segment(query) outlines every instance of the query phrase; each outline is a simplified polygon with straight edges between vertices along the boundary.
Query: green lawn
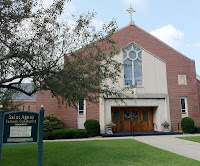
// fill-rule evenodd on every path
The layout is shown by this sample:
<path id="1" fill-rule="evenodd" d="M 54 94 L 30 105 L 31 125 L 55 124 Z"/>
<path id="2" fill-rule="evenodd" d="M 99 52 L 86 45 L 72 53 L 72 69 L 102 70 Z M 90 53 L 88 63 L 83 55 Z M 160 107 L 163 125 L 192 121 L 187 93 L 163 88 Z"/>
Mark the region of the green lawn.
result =
<path id="1" fill-rule="evenodd" d="M 134 140 L 129 139 L 125 140 L 110 140 L 92 141 L 70 142 L 62 142 L 44 143 L 44 147 L 43 166 L 82 166 L 87 165 L 94 166 L 98 165 L 115 166 L 119 165 L 120 166 L 132 165 L 137 166 L 173 166 L 192 165 L 190 166 L 200 165 L 200 162 L 177 155 L 136 141 Z M 37 166 L 37 145 L 22 145 L 20 146 L 3 146 L 2 151 L 2 161 L 1 166 Z"/>
<path id="2" fill-rule="evenodd" d="M 178 137 L 176 138 L 183 139 L 191 141 L 198 142 L 200 143 L 200 136 L 192 136 L 190 137 Z"/>

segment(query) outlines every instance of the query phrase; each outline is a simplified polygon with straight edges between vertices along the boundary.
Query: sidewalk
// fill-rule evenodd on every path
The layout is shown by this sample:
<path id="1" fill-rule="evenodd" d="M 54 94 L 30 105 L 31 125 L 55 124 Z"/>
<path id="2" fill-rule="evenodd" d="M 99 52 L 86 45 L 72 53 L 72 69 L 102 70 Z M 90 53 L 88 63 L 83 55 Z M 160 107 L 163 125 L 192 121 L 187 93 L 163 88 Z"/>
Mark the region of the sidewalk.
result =
<path id="1" fill-rule="evenodd" d="M 196 135 L 190 134 L 186 135 L 176 135 L 158 136 L 149 136 L 145 137 L 141 136 L 135 137 L 133 139 L 161 149 L 174 153 L 180 155 L 190 158 L 200 161 L 200 143 L 184 140 L 176 138 L 177 137 L 196 136 L 200 136 L 200 134 L 194 134 Z"/>
<path id="2" fill-rule="evenodd" d="M 176 138 L 177 137 L 196 136 L 200 136 L 200 134 L 194 134 L 196 135 L 190 134 L 186 134 L 188 135 L 170 135 L 150 136 L 138 136 L 132 137 L 134 136 L 128 137 L 94 137 L 90 138 L 72 139 L 52 140 L 44 140 L 44 142 L 55 142 L 74 141 L 83 141 L 102 140 L 121 139 L 133 139 L 144 143 L 161 149 L 180 155 L 190 158 L 200 161 L 200 143 L 184 140 Z"/>

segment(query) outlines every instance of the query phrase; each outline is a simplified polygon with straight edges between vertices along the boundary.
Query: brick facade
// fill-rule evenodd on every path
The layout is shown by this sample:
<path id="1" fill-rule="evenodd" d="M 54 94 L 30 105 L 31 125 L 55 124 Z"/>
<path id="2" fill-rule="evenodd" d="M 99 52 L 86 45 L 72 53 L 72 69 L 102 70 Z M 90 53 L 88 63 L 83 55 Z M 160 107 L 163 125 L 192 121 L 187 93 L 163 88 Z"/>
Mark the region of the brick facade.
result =
<path id="1" fill-rule="evenodd" d="M 51 92 L 49 91 L 42 91 L 44 92 L 39 92 L 37 93 L 36 102 L 36 107 L 37 111 L 39 111 L 41 107 L 41 105 L 44 105 L 45 113 L 45 114 L 49 114 L 53 113 L 56 116 L 60 118 L 63 122 L 63 127 L 66 128 L 77 128 L 77 110 L 75 108 L 67 107 L 64 105 L 59 105 L 58 102 L 57 98 L 52 98 Z"/>
<path id="2" fill-rule="evenodd" d="M 39 92 L 37 93 L 36 102 L 36 107 L 37 113 L 40 109 L 42 104 L 43 106 L 44 104 L 45 114 L 49 114 L 53 113 L 56 116 L 60 118 L 63 122 L 63 127 L 66 128 L 77 128 L 77 109 L 70 107 L 66 107 L 64 103 L 64 105 L 60 104 L 59 106 L 57 98 L 52 98 L 51 92 L 49 91 L 42 91 L 44 92 Z M 86 102 L 86 119 L 95 119 L 99 121 L 99 108 L 98 104 L 97 104 Z"/>
<path id="3" fill-rule="evenodd" d="M 140 28 L 136 26 L 128 26 L 116 32 L 113 36 L 113 40 L 117 41 L 117 48 L 121 48 L 132 42 L 137 44 L 166 62 L 167 79 L 169 99 L 170 105 L 170 114 L 171 118 L 172 130 L 177 130 L 178 123 L 180 122 L 182 117 L 181 110 L 180 97 L 187 97 L 188 105 L 188 110 L 189 114 L 188 115 L 194 119 L 196 125 L 200 125 L 200 114 L 198 110 L 199 106 L 199 101 L 198 97 L 197 84 L 195 66 L 195 62 L 186 57 L 169 46 L 165 44 L 151 35 Z M 187 79 L 187 85 L 178 85 L 178 75 L 186 75 Z"/>
<path id="4" fill-rule="evenodd" d="M 199 112 L 200 110 L 200 80 L 197 80 L 198 87 L 199 99 Z"/>
<path id="5" fill-rule="evenodd" d="M 167 80 L 168 92 L 169 96 L 170 112 L 172 131 L 176 131 L 178 127 L 178 123 L 180 123 L 182 119 L 180 97 L 187 97 L 188 107 L 188 116 L 192 117 L 195 121 L 195 125 L 200 125 L 200 82 L 196 78 L 195 66 L 195 62 L 186 57 L 169 46 L 165 44 L 148 33 L 136 26 L 131 25 L 124 28 L 115 33 L 112 37 L 117 43 L 117 49 L 121 48 L 127 45 L 132 42 L 137 44 L 166 62 Z M 75 108 L 67 107 L 66 109 L 65 105 L 58 105 L 56 98 L 52 98 L 52 94 L 48 91 L 43 92 L 38 92 L 36 99 L 36 107 L 30 107 L 36 109 L 37 113 L 40 109 L 40 107 L 43 103 L 45 110 L 45 114 L 52 113 L 60 118 L 64 123 L 64 127 L 69 128 L 77 128 L 77 111 Z M 100 105 L 86 102 L 86 119 L 95 119 L 99 121 L 99 106 Z M 187 85 L 178 85 L 178 75 L 186 75 L 187 79 Z"/>
<path id="6" fill-rule="evenodd" d="M 100 120 L 99 117 L 99 104 L 95 103 L 93 103 L 87 102 L 86 107 L 86 120 L 89 119 L 94 119 L 99 121 Z"/>
<path id="7" fill-rule="evenodd" d="M 21 111 L 23 111 L 24 108 L 24 111 L 28 111 L 29 108 L 29 111 L 34 112 L 36 112 L 36 100 L 34 101 L 30 101 L 24 100 L 26 101 L 21 100 L 23 101 L 18 101 L 20 102 L 16 101 L 15 102 L 20 104 L 20 105 L 18 109 Z"/>

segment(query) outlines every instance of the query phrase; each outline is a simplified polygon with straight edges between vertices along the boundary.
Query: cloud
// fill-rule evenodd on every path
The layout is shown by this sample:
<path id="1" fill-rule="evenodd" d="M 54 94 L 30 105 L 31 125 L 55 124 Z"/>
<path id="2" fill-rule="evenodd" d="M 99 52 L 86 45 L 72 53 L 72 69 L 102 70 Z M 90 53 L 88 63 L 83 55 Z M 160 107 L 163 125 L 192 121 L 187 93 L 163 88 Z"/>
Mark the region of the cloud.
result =
<path id="1" fill-rule="evenodd" d="M 92 24 L 98 29 L 102 28 L 102 26 L 104 23 L 102 20 L 93 18 L 92 20 Z"/>
<path id="2" fill-rule="evenodd" d="M 196 42 L 198 43 L 188 44 L 186 44 L 186 47 L 189 48 L 200 48 L 200 42 Z"/>
<path id="3" fill-rule="evenodd" d="M 176 49 L 180 48 L 183 42 L 184 38 L 184 32 L 183 32 L 179 30 L 178 30 L 171 25 L 166 25 L 168 26 L 165 26 L 161 28 L 151 31 L 150 33 L 154 36 L 158 38 L 172 47 Z"/>
<path id="4" fill-rule="evenodd" d="M 200 48 L 200 42 L 197 43 L 196 44 L 195 42 L 194 47 L 199 48 Z"/>

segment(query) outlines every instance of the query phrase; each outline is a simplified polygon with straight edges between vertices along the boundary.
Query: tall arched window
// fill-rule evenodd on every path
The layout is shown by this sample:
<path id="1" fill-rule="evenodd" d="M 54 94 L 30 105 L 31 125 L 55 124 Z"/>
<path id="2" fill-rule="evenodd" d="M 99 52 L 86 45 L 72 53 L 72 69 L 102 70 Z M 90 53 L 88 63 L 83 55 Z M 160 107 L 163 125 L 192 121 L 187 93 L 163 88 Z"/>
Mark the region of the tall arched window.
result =
<path id="1" fill-rule="evenodd" d="M 141 50 L 133 45 L 131 45 L 126 48 L 125 48 L 123 52 L 124 66 L 124 84 L 127 85 L 141 85 L 143 84 L 142 75 L 142 50 Z"/>

